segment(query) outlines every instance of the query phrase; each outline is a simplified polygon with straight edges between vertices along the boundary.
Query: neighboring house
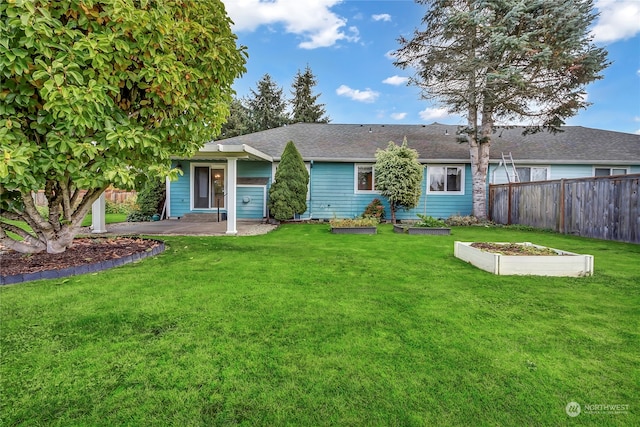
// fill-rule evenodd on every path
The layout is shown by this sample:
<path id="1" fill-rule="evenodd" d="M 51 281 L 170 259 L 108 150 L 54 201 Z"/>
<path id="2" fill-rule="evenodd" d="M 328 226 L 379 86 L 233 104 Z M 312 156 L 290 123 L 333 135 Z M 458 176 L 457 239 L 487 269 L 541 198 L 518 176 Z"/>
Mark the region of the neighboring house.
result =
<path id="1" fill-rule="evenodd" d="M 458 126 L 437 124 L 425 125 L 383 125 L 305 124 L 301 123 L 208 143 L 191 159 L 174 159 L 174 164 L 185 172 L 177 181 L 167 183 L 167 216 L 176 218 L 195 213 L 222 213 L 223 218 L 228 218 L 227 233 L 236 233 L 236 219 L 260 219 L 267 216 L 267 195 L 286 142 L 293 141 L 301 154 L 310 173 L 307 210 L 301 217 L 305 219 L 328 219 L 360 216 L 371 199 L 380 197 L 375 188 L 375 154 L 377 149 L 385 149 L 390 141 L 400 144 L 406 136 L 409 147 L 416 149 L 421 163 L 425 165 L 422 196 L 416 209 L 397 212 L 398 219 L 415 219 L 418 213 L 444 218 L 457 214 L 468 215 L 472 212 L 472 187 L 468 143 L 459 141 Z M 488 182 L 493 183 L 507 182 L 505 167 L 499 167 L 503 152 L 507 157 L 511 153 L 521 181 L 584 177 L 603 175 L 640 173 L 640 135 L 636 135 L 581 127 L 564 127 L 562 132 L 554 134 L 545 132 L 524 136 L 521 128 L 498 128 L 492 143 Z"/>

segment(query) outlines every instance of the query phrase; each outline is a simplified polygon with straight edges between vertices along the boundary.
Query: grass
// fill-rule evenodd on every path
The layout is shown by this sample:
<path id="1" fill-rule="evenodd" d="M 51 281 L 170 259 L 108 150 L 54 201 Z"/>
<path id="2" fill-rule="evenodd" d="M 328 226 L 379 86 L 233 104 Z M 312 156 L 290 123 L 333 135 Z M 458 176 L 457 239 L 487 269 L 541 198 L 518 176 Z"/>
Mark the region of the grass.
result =
<path id="1" fill-rule="evenodd" d="M 118 213 L 105 213 L 105 223 L 108 224 L 115 223 L 126 222 L 127 215 L 126 213 L 122 214 Z M 92 225 L 92 214 L 90 213 L 86 215 L 81 224 L 83 227 Z"/>
<path id="2" fill-rule="evenodd" d="M 252 237 L 166 237 L 167 252 L 145 261 L 88 276 L 28 283 L 0 289 L 1 328 L 0 411 L 2 425 L 387 425 L 640 425 L 640 357 L 638 353 L 640 333 L 640 246 L 547 233 L 483 227 L 453 228 L 451 236 L 412 236 L 393 233 L 390 226 L 380 226 L 378 235 L 331 235 L 328 225 L 287 225 L 267 235 Z M 595 256 L 595 276 L 585 278 L 553 278 L 494 276 L 453 258 L 453 241 L 524 241 Z M 564 408 L 571 400 L 582 404 L 629 404 L 628 414 L 584 414 L 569 419 Z"/>

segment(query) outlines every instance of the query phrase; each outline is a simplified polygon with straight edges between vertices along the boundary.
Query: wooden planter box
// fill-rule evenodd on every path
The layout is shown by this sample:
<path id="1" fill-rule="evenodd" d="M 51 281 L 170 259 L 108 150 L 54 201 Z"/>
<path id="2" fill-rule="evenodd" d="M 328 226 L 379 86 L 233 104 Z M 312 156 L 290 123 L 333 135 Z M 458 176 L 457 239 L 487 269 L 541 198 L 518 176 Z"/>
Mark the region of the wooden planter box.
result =
<path id="1" fill-rule="evenodd" d="M 371 226 L 369 227 L 332 227 L 330 231 L 334 234 L 377 234 L 377 227 Z"/>
<path id="2" fill-rule="evenodd" d="M 398 225 L 394 225 L 394 232 L 399 233 L 406 233 L 414 235 L 450 235 L 450 228 L 424 227 L 414 227 Z"/>
<path id="3" fill-rule="evenodd" d="M 509 256 L 480 250 L 471 246 L 472 242 L 456 242 L 454 248 L 454 256 L 488 272 L 499 275 L 528 275 L 551 276 L 570 276 L 575 277 L 592 276 L 594 268 L 594 260 L 592 255 L 582 255 L 550 248 L 560 256 L 547 256 L 543 255 L 529 256 L 523 256 L 517 255 Z M 544 249 L 544 246 L 535 245 L 529 242 L 517 243 L 519 244 L 533 246 Z"/>

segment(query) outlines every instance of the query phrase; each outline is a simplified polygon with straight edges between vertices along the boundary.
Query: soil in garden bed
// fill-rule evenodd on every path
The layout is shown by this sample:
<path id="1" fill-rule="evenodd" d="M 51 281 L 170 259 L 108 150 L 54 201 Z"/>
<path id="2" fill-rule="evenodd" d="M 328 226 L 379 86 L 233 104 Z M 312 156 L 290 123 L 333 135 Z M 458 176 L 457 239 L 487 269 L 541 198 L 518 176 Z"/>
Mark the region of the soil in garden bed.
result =
<path id="1" fill-rule="evenodd" d="M 472 247 L 485 251 L 510 256 L 559 256 L 563 255 L 549 248 L 540 248 L 533 246 L 512 243 L 502 244 L 481 242 L 471 243 Z"/>
<path id="2" fill-rule="evenodd" d="M 1 259 L 0 275 L 5 276 L 33 273 L 44 271 L 61 269 L 95 263 L 108 260 L 120 258 L 142 252 L 148 251 L 161 244 L 159 241 L 146 239 L 126 237 L 118 237 L 116 238 L 79 238 L 74 240 L 74 245 L 63 253 L 57 254 L 40 253 L 36 254 L 25 254 L 5 249 L 0 255 Z"/>

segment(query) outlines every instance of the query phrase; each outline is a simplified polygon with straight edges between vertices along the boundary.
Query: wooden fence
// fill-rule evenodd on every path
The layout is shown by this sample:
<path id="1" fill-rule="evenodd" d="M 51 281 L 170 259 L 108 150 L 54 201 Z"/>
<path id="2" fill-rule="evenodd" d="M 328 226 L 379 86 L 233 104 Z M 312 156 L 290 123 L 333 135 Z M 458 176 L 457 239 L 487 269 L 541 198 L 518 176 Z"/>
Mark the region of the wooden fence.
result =
<path id="1" fill-rule="evenodd" d="M 491 184 L 489 190 L 489 216 L 492 221 L 501 224 L 518 224 L 553 230 L 561 233 L 636 243 L 640 243 L 640 174 L 632 174 L 604 177 L 597 177 L 521 183 L 501 184 Z"/>

